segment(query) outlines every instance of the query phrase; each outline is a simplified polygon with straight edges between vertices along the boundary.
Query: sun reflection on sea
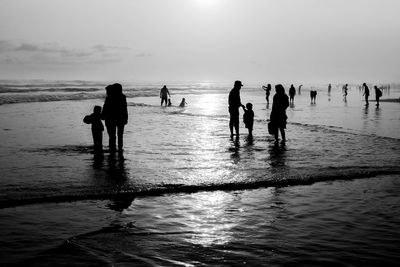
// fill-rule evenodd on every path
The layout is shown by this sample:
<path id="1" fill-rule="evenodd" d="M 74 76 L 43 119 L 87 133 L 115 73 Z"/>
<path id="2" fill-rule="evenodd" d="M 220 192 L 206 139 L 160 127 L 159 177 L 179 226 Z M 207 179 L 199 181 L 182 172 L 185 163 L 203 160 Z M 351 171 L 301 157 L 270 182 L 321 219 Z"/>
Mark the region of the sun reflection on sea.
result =
<path id="1" fill-rule="evenodd" d="M 185 198 L 181 200 L 188 203 L 178 203 L 177 206 L 191 206 L 193 209 L 186 209 L 179 211 L 180 215 L 187 218 L 186 222 L 186 226 L 191 234 L 184 237 L 184 240 L 193 244 L 208 247 L 216 245 L 223 245 L 231 242 L 234 237 L 234 229 L 239 223 L 238 216 L 232 216 L 231 207 L 230 203 L 234 200 L 234 195 L 221 191 L 217 191 L 215 192 L 206 192 L 193 194 L 191 198 Z"/>

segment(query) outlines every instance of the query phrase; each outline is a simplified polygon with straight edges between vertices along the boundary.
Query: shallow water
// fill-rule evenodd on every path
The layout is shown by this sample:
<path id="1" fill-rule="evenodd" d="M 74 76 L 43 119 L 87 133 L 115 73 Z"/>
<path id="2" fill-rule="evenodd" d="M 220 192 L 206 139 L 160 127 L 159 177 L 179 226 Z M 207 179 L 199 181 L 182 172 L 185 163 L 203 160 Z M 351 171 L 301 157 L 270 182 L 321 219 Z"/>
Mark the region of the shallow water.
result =
<path id="1" fill-rule="evenodd" d="M 69 266 L 73 265 L 124 266 L 135 264 L 142 266 L 200 266 L 205 265 L 240 266 L 244 265 L 299 266 L 375 266 L 379 264 L 395 266 L 400 259 L 398 248 L 400 244 L 400 210 L 397 192 L 400 188 L 399 177 L 382 176 L 376 178 L 316 183 L 312 185 L 248 190 L 201 192 L 189 194 L 169 194 L 157 197 L 139 197 L 131 203 L 103 202 L 89 202 L 37 205 L 3 209 L 1 225 L 4 236 L 1 242 L 3 261 L 38 266 Z M 16 242 L 25 243 L 24 247 L 12 247 Z M 19 252 L 18 257 L 12 253 L 16 248 Z M 4 223 L 13 219 L 14 225 Z M 32 232 L 33 226 L 38 230 Z"/>
<path id="2" fill-rule="evenodd" d="M 235 265 L 268 263 L 272 265 L 323 265 L 374 265 L 377 261 L 392 264 L 399 258 L 396 249 L 400 240 L 398 230 L 398 198 L 396 193 L 400 171 L 400 103 L 383 101 L 378 109 L 372 101 L 366 108 L 359 90 L 352 87 L 345 103 L 338 88 L 329 97 L 322 87 L 317 96 L 317 104 L 310 104 L 306 86 L 288 110 L 287 145 L 276 144 L 265 128 L 271 107 L 266 105 L 263 90 L 256 88 L 242 89 L 242 103 L 252 102 L 255 110 L 254 138 L 249 138 L 242 123 L 241 137 L 230 139 L 228 126 L 227 97 L 230 88 L 206 85 L 201 90 L 194 85 L 171 89 L 173 105 L 177 105 L 184 96 L 189 105 L 185 108 L 159 107 L 158 88 L 146 84 L 142 92 L 126 90 L 135 97 L 128 98 L 129 123 L 125 132 L 125 149 L 123 154 L 92 154 L 90 127 L 82 122 L 83 116 L 90 113 L 93 106 L 104 103 L 96 94 L 79 101 L 72 94 L 63 100 L 0 105 L 1 144 L 0 165 L 0 212 L 3 236 L 9 237 L 1 244 L 4 262 L 11 263 L 28 259 L 43 265 L 66 264 L 106 265 L 135 263 L 153 266 L 216 264 Z M 398 98 L 400 90 L 394 88 L 386 98 Z M 60 92 L 53 92 L 52 98 L 59 98 Z M 108 139 L 104 133 L 104 145 Z"/>

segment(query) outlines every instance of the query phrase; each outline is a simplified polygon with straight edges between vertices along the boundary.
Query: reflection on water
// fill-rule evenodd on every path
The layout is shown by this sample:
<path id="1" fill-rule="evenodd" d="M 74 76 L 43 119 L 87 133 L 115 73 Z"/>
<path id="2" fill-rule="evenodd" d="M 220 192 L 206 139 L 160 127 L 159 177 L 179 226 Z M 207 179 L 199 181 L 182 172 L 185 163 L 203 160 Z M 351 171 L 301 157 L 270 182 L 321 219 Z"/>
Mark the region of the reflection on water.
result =
<path id="1" fill-rule="evenodd" d="M 268 151 L 270 156 L 269 158 L 271 167 L 284 167 L 286 164 L 286 148 L 285 143 L 280 143 L 274 142 L 276 143 L 270 144 Z"/>
<path id="2" fill-rule="evenodd" d="M 236 216 L 232 216 L 232 202 L 236 202 L 235 195 L 228 192 L 218 191 L 214 192 L 208 192 L 193 194 L 189 199 L 187 198 L 177 199 L 176 206 L 176 210 L 185 222 L 185 229 L 181 229 L 192 234 L 183 237 L 184 240 L 195 245 L 200 245 L 204 247 L 210 247 L 216 245 L 224 245 L 229 243 L 234 237 L 234 228 L 239 224 L 240 217 Z M 192 208 L 189 210 L 184 210 L 180 207 L 190 207 Z"/>
<path id="3" fill-rule="evenodd" d="M 240 141 L 239 136 L 236 136 L 234 139 L 232 136 L 231 141 L 231 147 L 230 145 L 229 150 L 231 154 L 231 159 L 232 159 L 234 164 L 237 164 L 240 160 Z"/>

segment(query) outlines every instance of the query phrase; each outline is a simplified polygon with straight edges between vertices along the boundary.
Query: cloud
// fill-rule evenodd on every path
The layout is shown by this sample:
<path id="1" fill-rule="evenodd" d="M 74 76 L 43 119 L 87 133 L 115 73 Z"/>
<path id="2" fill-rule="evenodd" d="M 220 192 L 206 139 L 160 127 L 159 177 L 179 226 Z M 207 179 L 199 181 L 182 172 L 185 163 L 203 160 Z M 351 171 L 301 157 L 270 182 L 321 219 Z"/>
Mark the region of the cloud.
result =
<path id="1" fill-rule="evenodd" d="M 128 47 L 114 46 L 99 44 L 84 48 L 71 48 L 62 46 L 56 43 L 43 43 L 23 42 L 4 40 L 0 40 L 0 63 L 50 64 L 73 64 L 77 63 L 96 64 L 123 61 L 130 57 L 148 57 L 152 54 L 145 52 L 138 52 Z"/>

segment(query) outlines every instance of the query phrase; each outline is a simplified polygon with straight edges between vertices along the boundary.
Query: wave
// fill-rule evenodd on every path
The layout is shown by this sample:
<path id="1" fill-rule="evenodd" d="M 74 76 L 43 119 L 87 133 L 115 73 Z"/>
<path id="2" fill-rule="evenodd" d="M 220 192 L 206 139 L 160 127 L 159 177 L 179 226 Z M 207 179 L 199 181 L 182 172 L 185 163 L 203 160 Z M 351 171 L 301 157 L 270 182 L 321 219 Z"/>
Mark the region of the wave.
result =
<path id="1" fill-rule="evenodd" d="M 226 191 L 246 190 L 270 187 L 280 187 L 302 185 L 308 185 L 319 182 L 342 180 L 349 180 L 375 177 L 382 175 L 396 175 L 400 174 L 400 167 L 394 166 L 390 167 L 365 167 L 337 168 L 333 167 L 323 170 L 317 169 L 311 172 L 308 168 L 303 174 L 300 169 L 296 174 L 287 175 L 279 174 L 272 175 L 270 179 L 266 180 L 239 182 L 212 184 L 199 184 L 195 185 L 187 184 L 160 184 L 145 188 L 131 188 L 127 190 L 104 192 L 99 192 L 75 194 L 57 195 L 28 198 L 0 200 L 0 208 L 7 208 L 26 205 L 49 203 L 55 203 L 70 202 L 88 200 L 110 200 L 130 203 L 137 197 L 158 196 L 168 194 L 173 194 L 192 193 L 204 191 L 217 191 L 221 190 Z"/>

